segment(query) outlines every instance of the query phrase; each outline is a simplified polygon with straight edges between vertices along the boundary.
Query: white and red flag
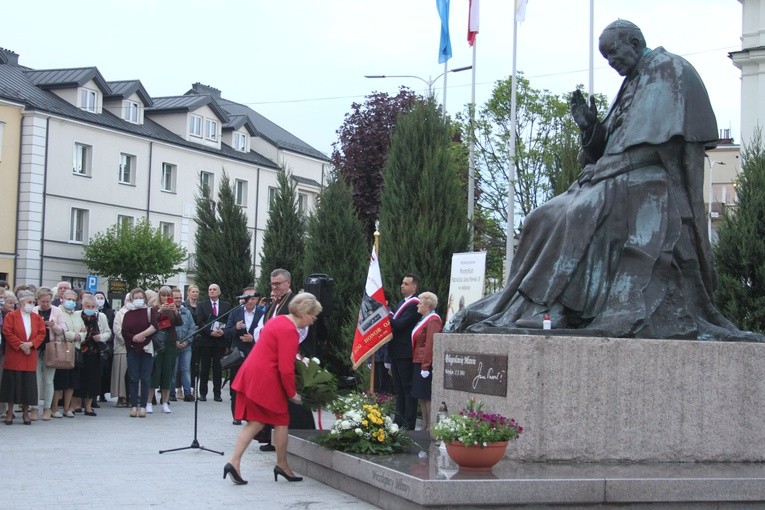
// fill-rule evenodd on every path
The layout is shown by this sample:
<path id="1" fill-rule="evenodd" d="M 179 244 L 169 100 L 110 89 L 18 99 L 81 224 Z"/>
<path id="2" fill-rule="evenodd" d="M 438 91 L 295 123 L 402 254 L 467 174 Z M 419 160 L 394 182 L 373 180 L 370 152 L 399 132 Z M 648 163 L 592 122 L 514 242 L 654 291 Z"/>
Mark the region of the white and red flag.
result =
<path id="1" fill-rule="evenodd" d="M 359 312 L 357 326 L 354 338 L 351 356 L 354 370 L 358 368 L 364 361 L 392 338 L 392 328 L 388 309 L 386 305 L 379 263 L 374 246 L 371 254 L 370 265 L 365 290 Z"/>
<path id="2" fill-rule="evenodd" d="M 469 0 L 469 7 L 468 28 L 467 41 L 471 47 L 474 45 L 476 37 L 479 31 L 479 0 Z"/>

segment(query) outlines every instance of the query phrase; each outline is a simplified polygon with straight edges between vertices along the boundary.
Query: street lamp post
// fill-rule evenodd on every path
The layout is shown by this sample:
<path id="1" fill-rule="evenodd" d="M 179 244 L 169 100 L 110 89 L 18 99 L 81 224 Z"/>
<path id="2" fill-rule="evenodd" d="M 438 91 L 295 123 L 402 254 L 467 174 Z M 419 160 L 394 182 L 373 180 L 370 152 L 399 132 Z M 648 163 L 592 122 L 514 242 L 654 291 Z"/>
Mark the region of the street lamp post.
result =
<path id="1" fill-rule="evenodd" d="M 428 97 L 434 97 L 434 93 L 433 86 L 438 79 L 446 75 L 446 73 L 453 73 L 460 72 L 472 69 L 473 65 L 453 69 L 443 72 L 431 80 L 430 76 L 426 79 L 415 75 L 365 75 L 365 78 L 372 79 L 401 78 L 410 78 L 417 79 L 425 83 L 428 88 Z M 446 99 L 446 93 L 444 90 L 444 95 L 442 103 L 442 111 L 445 117 Z"/>
<path id="2" fill-rule="evenodd" d="M 713 166 L 716 164 L 722 165 L 726 165 L 726 163 L 721 161 L 717 161 L 712 159 L 706 154 L 705 156 L 709 163 L 709 192 L 708 215 L 708 237 L 711 244 L 712 240 L 712 226 L 713 204 L 713 191 L 712 174 Z"/>

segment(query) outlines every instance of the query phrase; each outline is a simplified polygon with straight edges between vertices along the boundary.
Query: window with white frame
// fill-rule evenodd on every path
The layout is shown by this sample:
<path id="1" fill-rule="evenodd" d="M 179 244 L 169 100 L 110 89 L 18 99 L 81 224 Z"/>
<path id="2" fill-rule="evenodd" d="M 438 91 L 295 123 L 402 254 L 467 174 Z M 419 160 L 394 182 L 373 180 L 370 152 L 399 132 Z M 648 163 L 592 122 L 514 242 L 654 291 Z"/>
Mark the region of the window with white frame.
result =
<path id="1" fill-rule="evenodd" d="M 88 235 L 88 221 L 89 211 L 85 209 L 73 208 L 71 209 L 70 224 L 70 231 L 69 238 L 70 242 L 78 243 L 82 243 L 86 242 Z"/>
<path id="2" fill-rule="evenodd" d="M 270 209 L 274 206 L 277 194 L 277 188 L 275 187 L 269 187 L 268 190 L 268 205 L 269 209 Z"/>
<path id="3" fill-rule="evenodd" d="M 176 190 L 176 182 L 177 166 L 169 163 L 163 163 L 162 166 L 161 179 L 161 183 L 160 187 L 161 191 L 174 193 Z"/>
<path id="4" fill-rule="evenodd" d="M 202 117 L 198 115 L 191 114 L 189 118 L 189 133 L 191 136 L 202 137 Z"/>
<path id="5" fill-rule="evenodd" d="M 243 152 L 247 152 L 246 146 L 247 138 L 245 134 L 240 132 L 234 132 L 234 136 L 233 140 L 234 144 L 234 149 Z"/>
<path id="6" fill-rule="evenodd" d="M 247 207 L 247 181 L 238 179 L 236 179 L 234 185 L 235 203 L 240 206 Z"/>
<path id="7" fill-rule="evenodd" d="M 124 120 L 135 124 L 139 123 L 139 103 L 132 101 L 125 101 L 124 112 Z"/>
<path id="8" fill-rule="evenodd" d="M 86 176 L 90 176 L 91 172 L 92 148 L 91 146 L 75 142 L 74 146 L 73 157 L 73 173 L 77 175 Z"/>
<path id="9" fill-rule="evenodd" d="M 174 223 L 166 222 L 159 222 L 159 229 L 163 236 L 171 240 L 174 240 L 175 227 Z"/>
<path id="10" fill-rule="evenodd" d="M 125 153 L 120 153 L 120 162 L 119 167 L 118 182 L 121 184 L 135 185 L 136 157 Z"/>
<path id="11" fill-rule="evenodd" d="M 214 197 L 214 174 L 210 172 L 202 171 L 200 173 L 200 182 L 202 190 L 206 190 L 206 194 L 204 195 L 207 199 Z"/>
<path id="12" fill-rule="evenodd" d="M 216 121 L 209 119 L 205 119 L 205 139 L 216 141 L 218 138 L 218 124 Z"/>
<path id="13" fill-rule="evenodd" d="M 126 228 L 132 228 L 135 223 L 135 219 L 133 216 L 121 215 L 117 215 L 117 227 L 119 231 Z"/>
<path id="14" fill-rule="evenodd" d="M 82 88 L 80 91 L 80 109 L 91 112 L 96 112 L 97 106 L 97 95 L 95 91 L 89 89 Z"/>
<path id="15" fill-rule="evenodd" d="M 308 195 L 305 193 L 301 193 L 299 191 L 297 198 L 298 214 L 305 216 L 308 212 Z"/>

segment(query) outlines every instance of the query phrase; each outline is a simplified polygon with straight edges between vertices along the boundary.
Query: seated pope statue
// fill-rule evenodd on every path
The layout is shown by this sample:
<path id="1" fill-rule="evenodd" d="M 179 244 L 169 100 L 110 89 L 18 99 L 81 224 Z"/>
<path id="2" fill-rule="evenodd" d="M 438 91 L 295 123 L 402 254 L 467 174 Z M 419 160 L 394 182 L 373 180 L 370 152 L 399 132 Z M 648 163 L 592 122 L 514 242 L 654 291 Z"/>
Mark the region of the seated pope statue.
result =
<path id="1" fill-rule="evenodd" d="M 570 110 L 581 132 L 584 165 L 577 181 L 567 191 L 532 211 L 527 217 L 505 289 L 469 306 L 454 318 L 452 331 L 491 332 L 539 328 L 548 313 L 555 329 L 578 330 L 582 334 L 628 337 L 682 339 L 761 340 L 763 336 L 740 331 L 719 313 L 713 302 L 715 276 L 703 202 L 704 148 L 713 147 L 718 138 L 716 120 L 705 88 L 695 69 L 685 60 L 660 48 L 649 50 L 638 26 L 622 19 L 607 26 L 599 38 L 600 53 L 624 80 L 610 110 L 601 121 L 592 96 L 588 104 L 579 90 L 573 93 Z"/>

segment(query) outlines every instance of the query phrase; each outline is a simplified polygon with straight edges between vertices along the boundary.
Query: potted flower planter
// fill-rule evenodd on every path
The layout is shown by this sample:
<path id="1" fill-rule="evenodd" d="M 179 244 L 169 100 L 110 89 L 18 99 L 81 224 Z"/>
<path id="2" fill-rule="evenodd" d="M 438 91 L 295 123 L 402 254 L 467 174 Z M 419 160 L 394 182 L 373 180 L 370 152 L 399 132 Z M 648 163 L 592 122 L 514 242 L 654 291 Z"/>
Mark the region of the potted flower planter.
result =
<path id="1" fill-rule="evenodd" d="M 461 470 L 470 471 L 490 471 L 503 457 L 507 449 L 508 441 L 489 443 L 485 446 L 478 445 L 466 446 L 462 443 L 458 441 L 445 442 L 447 452 L 452 460 L 459 466 Z"/>

